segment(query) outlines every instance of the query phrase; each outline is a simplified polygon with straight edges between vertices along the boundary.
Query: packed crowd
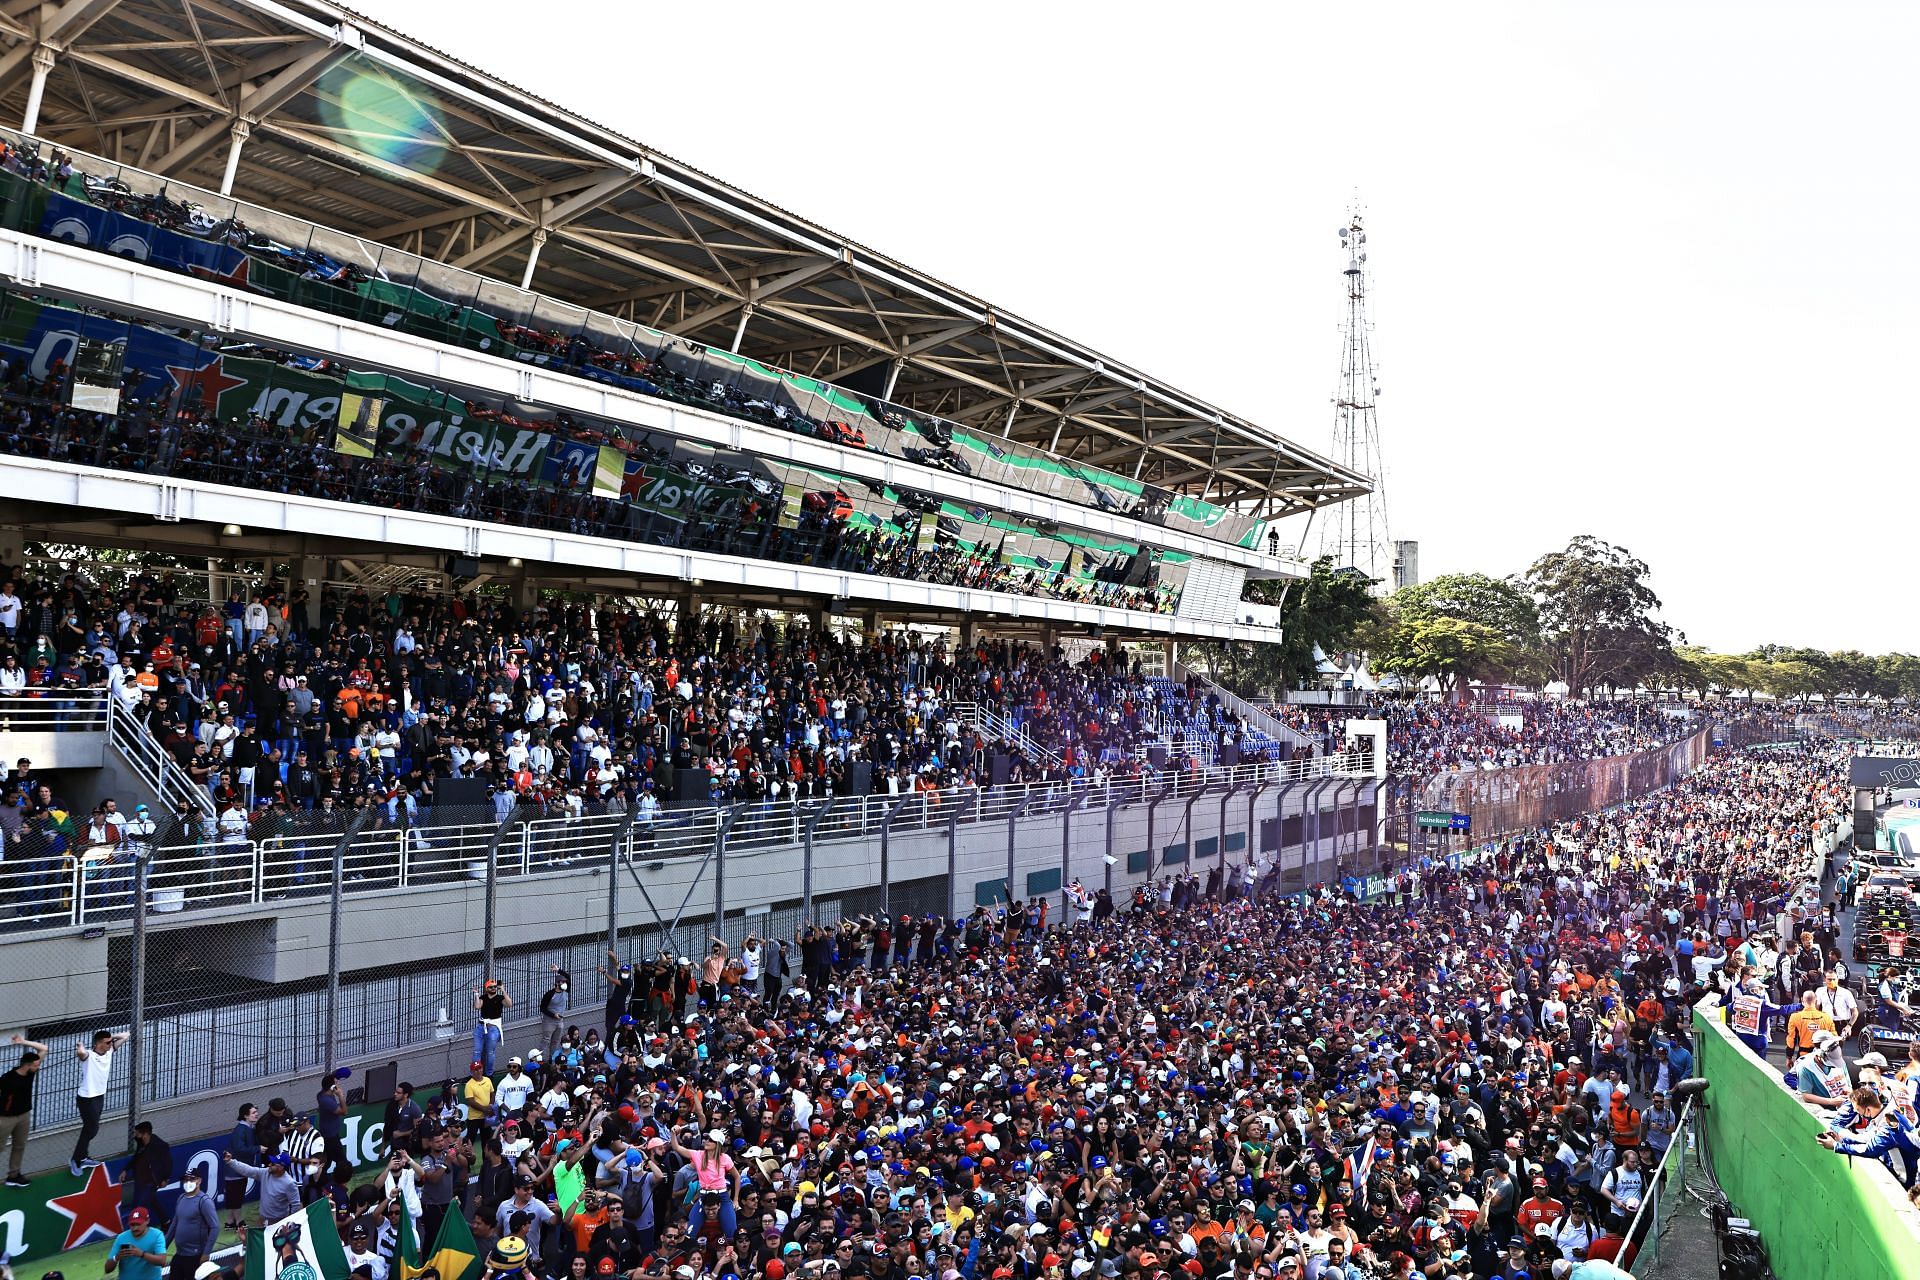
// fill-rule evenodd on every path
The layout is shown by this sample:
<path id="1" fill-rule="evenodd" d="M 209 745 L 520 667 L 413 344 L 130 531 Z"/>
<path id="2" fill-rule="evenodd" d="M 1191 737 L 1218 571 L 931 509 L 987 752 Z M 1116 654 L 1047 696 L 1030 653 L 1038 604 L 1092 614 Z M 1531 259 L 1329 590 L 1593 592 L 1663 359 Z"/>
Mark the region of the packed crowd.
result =
<path id="1" fill-rule="evenodd" d="M 329 1196 L 353 1265 L 375 1280 L 392 1275 L 404 1216 L 424 1241 L 461 1214 L 483 1251 L 541 1276 L 767 1280 L 830 1274 L 952 1280 L 1357 1280 L 1364 1276 L 1617 1278 L 1632 1257 L 1631 1226 L 1681 1121 L 1674 1089 L 1693 1072 L 1688 1008 L 1707 991 L 1744 988 L 1753 946 L 1773 933 L 1830 933 L 1833 921 L 1802 877 L 1810 835 L 1847 806 L 1836 752 L 1779 750 L 1716 757 L 1692 779 L 1647 800 L 1499 845 L 1475 865 L 1408 873 L 1386 901 L 1277 894 L 1271 867 L 1145 886 L 1123 905 L 1071 886 L 1062 920 L 1026 905 L 955 921 L 865 920 L 689 957 L 607 958 L 601 1003 L 582 1000 L 563 971 L 545 993 L 508 991 L 492 981 L 474 992 L 476 1057 L 466 1078 L 419 1089 L 403 1082 L 385 1110 L 388 1157 L 376 1177 L 352 1179 L 340 1142 L 339 1081 L 320 1081 L 313 1107 L 243 1108 L 232 1142 L 228 1198 L 257 1187 L 268 1222 Z M 585 1194 L 559 1199 L 576 1170 Z"/>
<path id="2" fill-rule="evenodd" d="M 1148 612 L 1172 613 L 1179 599 L 1174 585 L 1130 585 L 1069 572 L 1069 557 L 1049 568 L 1015 563 L 994 546 L 967 544 L 945 534 L 922 546 L 914 527 L 857 527 L 833 508 L 803 505 L 789 513 L 784 489 L 740 493 L 737 500 L 675 515 L 586 489 L 503 483 L 473 472 L 417 461 L 343 455 L 333 448 L 333 423 L 302 427 L 258 417 L 228 423 L 197 407 L 128 401 L 116 416 L 61 407 L 63 369 L 38 382 L 16 365 L 0 381 L 0 452 L 483 521 L 758 558 Z"/>
<path id="3" fill-rule="evenodd" d="M 1194 770 L 1234 743 L 1242 763 L 1271 758 L 1281 745 L 1252 731 L 1201 680 L 1153 680 L 1104 649 L 1081 659 L 1001 640 L 958 647 L 913 634 L 893 633 L 861 642 L 721 613 L 671 626 L 661 616 L 614 604 L 553 603 L 517 612 L 497 597 L 341 591 L 267 579 L 214 603 L 183 597 L 176 573 L 139 574 L 108 590 L 75 575 L 0 569 L 0 694 L 46 688 L 103 686 L 173 757 L 207 805 L 181 801 L 174 813 L 73 812 L 20 779 L 0 811 L 0 835 L 17 859 L 148 837 L 243 841 L 351 819 L 367 808 L 385 824 L 420 824 L 444 779 L 482 781 L 498 818 L 522 805 L 537 813 L 654 812 L 687 794 L 670 781 L 688 771 L 703 774 L 709 803 L 825 798 L 866 789 L 888 795 L 1048 780 L 1096 786 L 1158 770 Z M 1401 701 L 1385 705 L 1400 769 L 1485 758 L 1492 742 L 1517 735 L 1472 709 Z M 1564 707 L 1529 703 L 1531 751 L 1554 756 L 1626 749 L 1673 723 L 1635 703 Z M 1279 708 L 1329 752 L 1341 744 L 1332 720 Z M 991 711 L 1005 736 L 984 731 L 969 704 Z"/>
<path id="4" fill-rule="evenodd" d="M 1394 698 L 1383 699 L 1364 708 L 1286 705 L 1275 710 L 1294 729 L 1324 737 L 1337 734 L 1339 725 L 1352 715 L 1385 717 L 1389 725 L 1389 770 L 1397 776 L 1422 777 L 1459 769 L 1493 769 L 1608 757 L 1664 745 L 1699 730 L 1699 722 L 1683 715 L 1669 715 L 1657 700 L 1631 698 L 1585 701 L 1539 698 L 1497 706 Z"/>

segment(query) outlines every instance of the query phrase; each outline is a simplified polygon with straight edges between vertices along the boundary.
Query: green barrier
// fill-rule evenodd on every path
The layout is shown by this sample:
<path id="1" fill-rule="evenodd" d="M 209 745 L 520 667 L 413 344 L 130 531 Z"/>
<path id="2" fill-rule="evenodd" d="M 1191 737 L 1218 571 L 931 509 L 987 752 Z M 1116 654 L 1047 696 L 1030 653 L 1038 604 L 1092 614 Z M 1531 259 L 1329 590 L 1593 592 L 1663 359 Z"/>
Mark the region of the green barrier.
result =
<path id="1" fill-rule="evenodd" d="M 1920 1213 L 1908 1203 L 1897 1179 L 1877 1160 L 1850 1158 L 1827 1151 L 1814 1140 L 1826 1125 L 1781 1086 L 1779 1069 L 1758 1059 L 1725 1028 L 1717 1000 L 1710 999 L 1695 1008 L 1693 1020 L 1700 1072 L 1711 1082 L 1704 1118 L 1713 1173 L 1736 1210 L 1760 1231 L 1778 1280 L 1908 1280 L 1920 1272 Z"/>

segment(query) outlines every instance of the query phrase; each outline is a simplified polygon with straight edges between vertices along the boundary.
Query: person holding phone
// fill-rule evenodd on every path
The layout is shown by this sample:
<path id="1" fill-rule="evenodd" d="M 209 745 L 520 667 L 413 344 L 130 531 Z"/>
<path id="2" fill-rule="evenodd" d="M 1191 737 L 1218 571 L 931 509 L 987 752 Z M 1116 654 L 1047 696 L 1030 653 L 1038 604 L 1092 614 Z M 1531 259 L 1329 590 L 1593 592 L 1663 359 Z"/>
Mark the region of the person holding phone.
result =
<path id="1" fill-rule="evenodd" d="M 111 1241 L 103 1269 L 109 1275 L 117 1271 L 127 1280 L 161 1280 L 161 1266 L 167 1262 L 166 1240 L 162 1231 L 151 1223 L 149 1209 L 137 1205 L 126 1213 L 126 1228 Z"/>

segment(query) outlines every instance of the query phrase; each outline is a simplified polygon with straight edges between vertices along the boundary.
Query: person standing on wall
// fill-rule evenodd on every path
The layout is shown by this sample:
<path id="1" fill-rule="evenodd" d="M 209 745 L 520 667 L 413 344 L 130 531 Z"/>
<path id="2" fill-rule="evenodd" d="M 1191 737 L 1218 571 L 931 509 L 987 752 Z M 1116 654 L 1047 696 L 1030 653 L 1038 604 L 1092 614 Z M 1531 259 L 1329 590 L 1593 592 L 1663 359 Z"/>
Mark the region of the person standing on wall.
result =
<path id="1" fill-rule="evenodd" d="M 487 1075 L 493 1073 L 496 1054 L 504 1034 L 504 1012 L 513 1006 L 513 1001 L 498 978 L 487 978 L 482 989 L 473 990 L 473 1010 L 477 1014 L 473 1044 L 473 1057 L 483 1062 Z"/>
<path id="2" fill-rule="evenodd" d="M 31 1185 L 23 1172 L 23 1163 L 30 1132 L 33 1082 L 44 1061 L 47 1046 L 15 1033 L 10 1042 L 23 1048 L 21 1060 L 15 1068 L 0 1076 L 0 1146 L 10 1145 L 6 1186 L 20 1187 Z"/>
<path id="3" fill-rule="evenodd" d="M 76 1107 L 81 1118 L 81 1130 L 69 1163 L 69 1172 L 76 1177 L 85 1176 L 85 1169 L 103 1162 L 89 1157 L 90 1142 L 99 1132 L 114 1053 L 130 1039 L 130 1033 L 100 1029 L 93 1034 L 90 1045 L 75 1045 L 76 1056 L 81 1064 L 81 1082 L 76 1091 Z"/>

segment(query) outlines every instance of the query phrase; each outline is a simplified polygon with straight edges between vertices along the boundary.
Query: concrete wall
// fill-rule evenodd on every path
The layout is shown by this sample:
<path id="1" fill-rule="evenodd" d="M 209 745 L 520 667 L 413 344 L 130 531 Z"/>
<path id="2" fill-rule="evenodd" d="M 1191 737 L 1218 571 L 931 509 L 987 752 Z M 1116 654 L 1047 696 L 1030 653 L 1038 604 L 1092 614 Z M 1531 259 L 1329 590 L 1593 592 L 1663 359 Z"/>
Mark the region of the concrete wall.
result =
<path id="1" fill-rule="evenodd" d="M 1920 1213 L 1907 1200 L 1897 1179 L 1879 1161 L 1842 1156 L 1825 1150 L 1814 1140 L 1826 1124 L 1781 1086 L 1778 1069 L 1758 1058 L 1725 1028 L 1718 1000 L 1711 998 L 1695 1009 L 1693 1019 L 1701 1073 L 1711 1082 L 1704 1119 L 1713 1171 L 1739 1215 L 1750 1219 L 1760 1231 L 1778 1280 L 1821 1280 L 1830 1276 L 1853 1280 L 1908 1280 L 1920 1272 Z"/>
<path id="2" fill-rule="evenodd" d="M 886 879 L 893 883 L 952 876 L 948 912 L 961 916 L 1008 878 L 1011 839 L 1015 895 L 1043 892 L 1060 911 L 1059 886 L 1077 877 L 1092 888 L 1109 887 L 1122 902 L 1136 885 L 1190 869 L 1202 875 L 1220 864 L 1245 865 L 1250 851 L 1275 835 L 1273 819 L 1299 820 L 1308 798 L 1305 786 L 1229 797 L 1217 794 L 1138 805 L 959 823 L 928 827 L 916 821 L 886 841 Z M 285 984 L 325 977 L 329 961 L 329 900 L 316 885 L 314 896 L 148 916 L 149 955 L 191 954 L 201 966 L 263 983 Z M 731 850 L 722 858 L 683 856 L 649 862 L 639 845 L 633 871 L 621 870 L 618 922 L 623 930 L 655 925 L 679 915 L 688 921 L 713 918 L 717 889 L 723 891 L 729 918 L 800 900 L 806 878 L 803 846 Z M 472 879 L 348 894 L 342 910 L 342 944 L 349 963 L 376 955 L 382 968 L 435 965 L 485 949 L 486 895 Z M 107 939 L 131 933 L 128 918 L 89 931 L 64 930 L 0 944 L 0 1028 L 46 1024 L 102 1013 L 107 1009 Z M 536 875 L 501 875 L 495 905 L 495 947 L 504 950 L 549 940 L 603 934 L 608 925 L 610 866 L 600 848 L 587 848 L 573 866 Z M 881 840 L 874 836 L 820 839 L 813 854 L 812 893 L 821 900 L 873 889 L 883 883 Z M 1284 851 L 1283 865 L 1298 878 L 1301 866 L 1331 864 L 1336 848 L 1334 813 L 1328 809 L 1317 843 L 1308 818 Z M 1364 829 L 1337 841 L 1348 856 L 1369 846 Z M 1319 799 L 1331 805 L 1337 790 L 1329 785 Z M 1343 783 L 1341 797 L 1351 803 L 1355 789 Z"/>

